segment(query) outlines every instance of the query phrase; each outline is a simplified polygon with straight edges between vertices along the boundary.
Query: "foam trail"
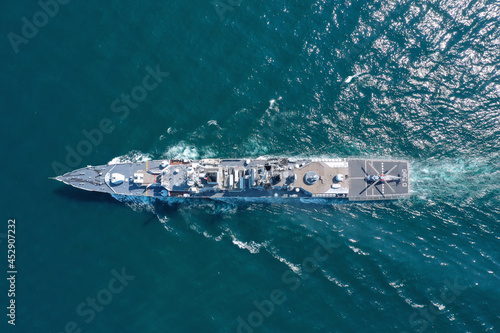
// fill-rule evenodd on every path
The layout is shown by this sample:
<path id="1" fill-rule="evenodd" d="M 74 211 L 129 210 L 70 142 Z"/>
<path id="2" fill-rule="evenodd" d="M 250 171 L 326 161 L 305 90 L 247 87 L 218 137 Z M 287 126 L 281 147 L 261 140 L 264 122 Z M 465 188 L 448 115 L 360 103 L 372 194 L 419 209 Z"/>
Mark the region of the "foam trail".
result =
<path id="1" fill-rule="evenodd" d="M 197 159 L 201 156 L 200 155 L 196 147 L 192 145 L 189 145 L 184 142 L 179 142 L 178 144 L 170 147 L 167 150 L 163 155 L 162 153 L 162 157 L 172 159 Z"/>
<path id="2" fill-rule="evenodd" d="M 286 264 L 295 274 L 300 275 L 302 272 L 301 266 L 300 265 L 296 265 L 287 260 L 286 258 L 282 257 L 274 251 L 267 249 L 267 250 L 273 257 L 281 262 Z"/>
<path id="3" fill-rule="evenodd" d="M 113 158 L 112 160 L 108 162 L 108 165 L 126 163 L 133 163 L 149 161 L 153 159 L 152 155 L 147 153 L 143 153 L 139 151 L 130 151 L 130 152 L 124 155 Z"/>
<path id="4" fill-rule="evenodd" d="M 435 197 L 463 199 L 480 197 L 500 186 L 500 170 L 498 166 L 498 162 L 493 159 L 483 158 L 457 159 L 432 159 L 421 161 L 415 161 L 411 163 L 410 178 L 412 193 L 421 198 L 428 198 Z"/>
<path id="5" fill-rule="evenodd" d="M 250 253 L 254 254 L 259 253 L 261 248 L 263 247 L 265 248 L 268 244 L 268 242 L 262 243 L 258 243 L 254 241 L 245 242 L 238 240 L 232 233 L 230 234 L 232 241 L 232 243 L 236 245 L 241 249 L 245 249 L 249 251 Z"/>
<path id="6" fill-rule="evenodd" d="M 135 211 L 147 211 L 157 214 L 154 210 L 154 206 L 153 204 L 155 199 L 150 197 L 140 196 L 135 196 L 116 194 L 110 194 L 113 198 L 123 203 L 124 203 Z"/>
<path id="7" fill-rule="evenodd" d="M 345 83 L 349 83 L 355 78 L 359 77 L 363 75 L 367 74 L 369 73 L 357 73 L 357 74 L 350 76 L 346 78 Z"/>

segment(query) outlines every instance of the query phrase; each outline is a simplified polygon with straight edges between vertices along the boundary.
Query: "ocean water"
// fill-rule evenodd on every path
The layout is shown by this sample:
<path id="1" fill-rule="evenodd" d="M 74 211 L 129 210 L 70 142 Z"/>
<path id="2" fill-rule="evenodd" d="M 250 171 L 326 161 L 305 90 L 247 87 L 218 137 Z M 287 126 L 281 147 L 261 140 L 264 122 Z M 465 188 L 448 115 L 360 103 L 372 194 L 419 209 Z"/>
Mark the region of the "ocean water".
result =
<path id="1" fill-rule="evenodd" d="M 210 1 L 40 1 L 3 1 L 0 12 L 1 41 L 2 187 L 0 240 L 2 277 L 0 285 L 1 332 L 496 332 L 500 331 L 500 155 L 500 3 L 486 0 L 382 1 Z M 48 179 L 68 169 L 111 162 L 161 158 L 250 157 L 260 156 L 306 156 L 311 157 L 390 156 L 411 159 L 412 196 L 409 200 L 353 204 L 332 200 L 149 201 L 82 192 Z M 8 324 L 7 224 L 9 219 L 16 219 L 16 326 Z"/>

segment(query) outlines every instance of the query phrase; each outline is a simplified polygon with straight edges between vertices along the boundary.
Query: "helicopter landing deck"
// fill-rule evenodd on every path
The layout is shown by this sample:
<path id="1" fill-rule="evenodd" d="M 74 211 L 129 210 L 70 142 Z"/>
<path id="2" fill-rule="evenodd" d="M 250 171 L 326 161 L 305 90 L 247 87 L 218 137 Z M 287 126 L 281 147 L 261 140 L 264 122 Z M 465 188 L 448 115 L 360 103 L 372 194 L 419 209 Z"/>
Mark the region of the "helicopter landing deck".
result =
<path id="1" fill-rule="evenodd" d="M 405 195 L 409 195 L 409 182 L 408 178 L 409 170 L 409 165 L 407 161 L 391 160 L 381 160 L 349 159 L 350 186 L 349 191 L 349 201 L 384 200 L 391 199 L 395 197 L 400 197 Z M 369 175 L 374 175 L 374 182 L 367 184 L 366 179 Z M 393 181 L 393 179 L 398 179 L 398 181 Z"/>

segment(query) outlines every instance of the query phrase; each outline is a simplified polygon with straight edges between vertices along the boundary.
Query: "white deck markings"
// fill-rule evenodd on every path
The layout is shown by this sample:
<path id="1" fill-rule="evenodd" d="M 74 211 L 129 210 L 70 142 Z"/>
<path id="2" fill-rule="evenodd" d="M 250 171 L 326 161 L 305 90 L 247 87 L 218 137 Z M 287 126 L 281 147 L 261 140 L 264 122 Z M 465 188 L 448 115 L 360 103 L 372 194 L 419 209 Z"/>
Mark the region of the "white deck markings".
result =
<path id="1" fill-rule="evenodd" d="M 382 184 L 382 195 L 385 195 L 385 188 L 384 184 L 385 185 L 383 181 L 381 182 Z M 381 162 L 381 169 L 383 173 L 384 171 L 384 162 Z"/>
<path id="2" fill-rule="evenodd" d="M 364 169 L 366 173 L 367 171 L 365 170 L 369 169 L 367 167 L 367 162 L 365 159 L 364 164 Z M 367 192 L 366 190 L 366 194 L 367 196 L 370 195 L 368 190 Z M 372 192 L 372 196 L 373 194 L 373 188 L 371 190 Z M 365 185 L 368 186 L 368 184 Z"/>

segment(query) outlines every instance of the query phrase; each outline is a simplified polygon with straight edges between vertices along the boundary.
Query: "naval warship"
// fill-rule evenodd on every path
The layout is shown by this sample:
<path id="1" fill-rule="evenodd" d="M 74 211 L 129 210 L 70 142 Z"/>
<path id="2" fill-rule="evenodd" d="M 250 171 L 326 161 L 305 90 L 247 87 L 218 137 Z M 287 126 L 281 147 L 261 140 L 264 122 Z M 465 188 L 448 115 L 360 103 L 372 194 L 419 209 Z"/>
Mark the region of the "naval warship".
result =
<path id="1" fill-rule="evenodd" d="M 91 166 L 72 171 L 54 178 L 67 184 L 83 190 L 122 195 L 145 196 L 158 198 L 167 197 L 204 198 L 242 198 L 246 197 L 261 198 L 301 198 L 305 197 L 340 198 L 351 201 L 391 200 L 409 196 L 410 191 L 409 176 L 409 162 L 404 160 L 348 158 L 325 159 L 279 158 L 259 158 L 257 159 L 204 159 L 198 160 L 182 159 L 158 160 Z"/>

